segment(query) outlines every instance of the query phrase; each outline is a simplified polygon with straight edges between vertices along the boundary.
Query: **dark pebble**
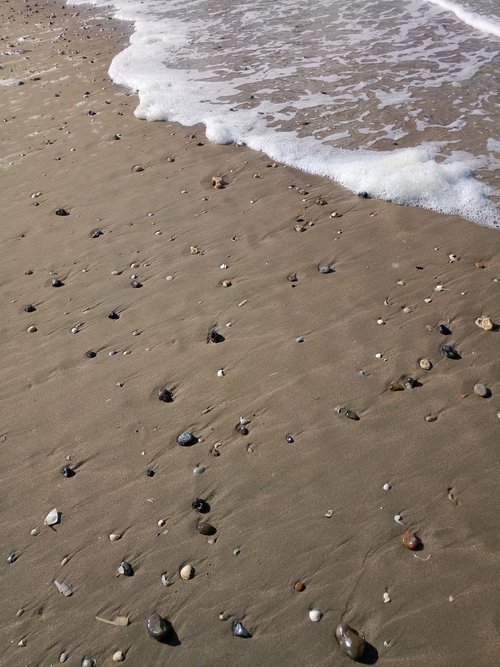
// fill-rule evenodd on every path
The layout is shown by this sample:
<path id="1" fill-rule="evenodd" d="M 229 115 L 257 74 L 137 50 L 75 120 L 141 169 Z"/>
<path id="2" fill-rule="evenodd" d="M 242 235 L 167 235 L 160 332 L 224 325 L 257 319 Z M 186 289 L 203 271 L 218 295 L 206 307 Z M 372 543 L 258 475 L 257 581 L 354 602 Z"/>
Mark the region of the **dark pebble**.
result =
<path id="1" fill-rule="evenodd" d="M 440 351 L 443 356 L 447 358 L 456 360 L 461 358 L 460 354 L 451 346 L 449 345 L 446 345 L 442 346 Z"/>
<path id="2" fill-rule="evenodd" d="M 450 330 L 446 325 L 442 324 L 441 323 L 438 327 L 438 329 L 439 333 L 445 336 L 451 335 L 452 332 Z"/>
<path id="3" fill-rule="evenodd" d="M 27 304 L 24 309 L 26 313 L 31 313 L 36 311 L 36 307 L 32 304 Z"/>
<path id="4" fill-rule="evenodd" d="M 13 553 L 9 553 L 7 557 L 7 562 L 10 564 L 14 563 L 17 559 L 16 554 L 12 552 Z"/>
<path id="5" fill-rule="evenodd" d="M 402 379 L 403 388 L 408 389 L 412 389 L 416 387 L 417 385 L 417 381 L 414 377 L 407 376 Z"/>
<path id="6" fill-rule="evenodd" d="M 56 215 L 61 216 L 67 216 L 71 214 L 64 208 L 60 208 L 55 211 L 55 213 Z"/>
<path id="7" fill-rule="evenodd" d="M 287 435 L 286 437 L 286 441 L 289 445 L 290 444 L 294 443 L 294 439 L 291 435 Z"/>
<path id="8" fill-rule="evenodd" d="M 146 475 L 149 477 L 153 477 L 155 475 L 155 471 L 153 469 L 149 469 L 146 471 Z"/>
<path id="9" fill-rule="evenodd" d="M 136 280 L 134 280 L 131 282 L 131 286 L 134 288 L 141 288 L 143 285 L 140 281 Z"/>
<path id="10" fill-rule="evenodd" d="M 197 524 L 197 529 L 200 534 L 210 536 L 214 535 L 217 531 L 215 527 L 208 523 L 204 522 Z"/>
<path id="11" fill-rule="evenodd" d="M 217 332 L 218 331 L 214 328 L 210 329 L 207 335 L 207 341 L 208 343 L 212 343 L 214 344 L 222 342 L 225 340 L 223 336 Z"/>
<path id="12" fill-rule="evenodd" d="M 103 231 L 101 229 L 97 228 L 90 232 L 90 237 L 93 238 L 97 238 L 102 235 L 103 235 Z"/>
<path id="13" fill-rule="evenodd" d="M 154 613 L 146 620 L 146 628 L 149 635 L 156 640 L 161 642 L 167 640 L 171 634 L 172 628 L 170 622 L 163 618 L 158 613 Z"/>
<path id="14" fill-rule="evenodd" d="M 76 473 L 75 472 L 73 469 L 68 466 L 64 466 L 61 472 L 65 478 L 70 478 L 74 477 Z"/>
<path id="15" fill-rule="evenodd" d="M 128 577 L 132 576 L 134 575 L 134 571 L 130 563 L 123 561 L 120 566 L 123 571 L 123 574 Z"/>
<path id="16" fill-rule="evenodd" d="M 358 415 L 353 411 L 349 410 L 346 410 L 345 415 L 348 418 L 352 420 L 358 421 L 360 419 Z"/>
<path id="17" fill-rule="evenodd" d="M 191 503 L 192 508 L 202 514 L 207 513 L 210 511 L 210 506 L 209 504 L 206 500 L 198 498 Z"/>
<path id="18" fill-rule="evenodd" d="M 121 317 L 120 316 L 116 311 L 112 311 L 108 314 L 108 318 L 113 320 L 117 320 Z"/>
<path id="19" fill-rule="evenodd" d="M 51 281 L 51 285 L 54 287 L 60 287 L 64 285 L 64 283 L 59 279 L 54 279 Z"/>
<path id="20" fill-rule="evenodd" d="M 246 426 L 239 423 L 239 424 L 236 425 L 235 430 L 241 435 L 245 436 L 249 434 L 249 430 L 246 427 Z"/>
<path id="21" fill-rule="evenodd" d="M 97 355 L 97 353 L 93 351 L 88 351 L 85 353 L 85 357 L 91 359 L 91 358 L 95 358 Z"/>
<path id="22" fill-rule="evenodd" d="M 191 432 L 185 431 L 184 431 L 177 436 L 177 443 L 182 446 L 190 446 L 196 443 L 197 442 L 197 438 Z"/>
<path id="23" fill-rule="evenodd" d="M 161 388 L 157 393 L 157 398 L 161 401 L 167 403 L 173 402 L 173 396 L 171 391 L 166 388 Z"/>
<path id="24" fill-rule="evenodd" d="M 234 637 L 245 638 L 251 638 L 252 635 L 249 633 L 239 620 L 235 620 L 232 627 L 232 632 Z"/>
<path id="25" fill-rule="evenodd" d="M 357 196 L 361 198 L 367 199 L 371 197 L 370 196 L 366 191 L 361 191 L 363 192 L 359 192 Z"/>

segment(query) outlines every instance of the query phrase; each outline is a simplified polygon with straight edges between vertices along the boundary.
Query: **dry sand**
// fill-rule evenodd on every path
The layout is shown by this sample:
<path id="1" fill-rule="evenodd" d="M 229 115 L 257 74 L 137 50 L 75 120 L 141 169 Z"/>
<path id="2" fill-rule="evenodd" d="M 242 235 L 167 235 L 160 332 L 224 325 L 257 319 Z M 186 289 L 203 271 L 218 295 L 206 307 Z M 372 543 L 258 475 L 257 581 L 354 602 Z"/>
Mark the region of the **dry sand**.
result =
<path id="1" fill-rule="evenodd" d="M 372 644 L 366 662 L 400 667 L 491 666 L 498 654 L 494 607 L 498 597 L 498 448 L 500 425 L 499 331 L 484 332 L 473 323 L 483 313 L 500 322 L 499 233 L 459 219 L 359 198 L 329 182 L 277 165 L 243 147 L 210 145 L 201 129 L 141 122 L 132 115 L 136 98 L 111 84 L 105 70 L 126 39 L 127 28 L 94 11 L 65 9 L 53 2 L 2 2 L 2 78 L 15 82 L 1 89 L 2 304 L 1 545 L 0 664 L 11 667 L 55 665 L 66 651 L 69 665 L 79 665 L 86 656 L 105 666 L 118 649 L 132 666 L 323 666 L 352 664 L 335 643 L 334 628 L 343 618 Z M 147 636 L 144 622 L 154 610 L 171 621 L 179 645 L 159 644 Z M 192 500 L 207 499 L 216 540 L 197 533 Z M 419 380 L 416 389 L 392 392 L 387 387 L 404 373 Z M 416 553 L 402 547 L 402 533 L 417 529 L 423 548 Z M 187 449 L 176 444 L 176 436 L 188 428 L 200 441 Z M 112 627 L 94 619 L 129 615 L 129 627 Z M 450 361 L 439 353 L 442 344 L 454 345 L 463 359 Z M 240 619 L 253 638 L 233 638 L 233 620 Z M 60 523 L 51 529 L 42 524 L 52 507 L 61 513 Z M 134 577 L 114 576 L 123 558 L 134 567 Z M 188 562 L 196 569 L 194 579 L 181 581 L 178 569 Z M 491 389 L 491 398 L 479 398 L 472 389 L 479 381 Z M 207 344 L 207 333 L 214 325 L 225 341 Z M 358 413 L 358 422 L 336 413 L 338 404 Z M 57 593 L 55 579 L 73 587 L 70 598 Z M 234 431 L 241 416 L 250 419 L 247 436 Z M 161 386 L 173 392 L 171 404 L 155 398 Z M 227 187 L 218 191 L 210 185 L 212 176 L 222 175 Z M 432 371 L 422 371 L 417 361 L 424 356 L 433 362 Z M 307 618 L 312 607 L 324 614 L 317 624 Z M 319 273 L 320 262 L 331 262 L 335 272 Z M 60 473 L 65 464 L 76 470 L 71 479 Z M 442 322 L 452 331 L 447 337 L 436 330 Z M 173 583 L 164 588 L 160 575 L 167 572 Z M 299 218 L 305 221 L 305 232 L 294 231 Z M 300 594 L 292 587 L 299 580 L 307 587 Z M 132 273 L 144 286 L 131 288 Z"/>

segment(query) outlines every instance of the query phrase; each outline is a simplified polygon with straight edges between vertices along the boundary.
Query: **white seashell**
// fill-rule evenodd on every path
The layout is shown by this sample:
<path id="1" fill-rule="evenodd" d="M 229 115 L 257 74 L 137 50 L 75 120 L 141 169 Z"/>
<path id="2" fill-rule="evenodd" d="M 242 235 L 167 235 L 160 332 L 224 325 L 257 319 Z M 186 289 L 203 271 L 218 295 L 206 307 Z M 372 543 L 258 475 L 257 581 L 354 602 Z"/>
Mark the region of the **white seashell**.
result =
<path id="1" fill-rule="evenodd" d="M 73 592 L 70 586 L 64 582 L 60 582 L 56 579 L 54 582 L 59 592 L 60 593 L 67 597 L 71 596 Z"/>
<path id="2" fill-rule="evenodd" d="M 427 305 L 428 304 L 432 302 L 432 299 L 430 298 L 426 298 L 425 297 L 424 301 Z"/>
<path id="3" fill-rule="evenodd" d="M 382 353 L 376 353 L 375 356 L 378 359 L 382 359 L 383 355 Z"/>
<path id="4" fill-rule="evenodd" d="M 161 576 L 161 582 L 163 586 L 167 587 L 173 583 L 173 582 L 167 573 L 163 573 Z"/>
<path id="5" fill-rule="evenodd" d="M 454 254 L 449 254 L 448 256 L 450 264 L 456 261 L 458 261 L 458 257 Z"/>
<path id="6" fill-rule="evenodd" d="M 118 540 L 122 537 L 121 534 L 120 534 L 113 533 L 109 535 L 109 540 L 113 542 Z"/>
<path id="7" fill-rule="evenodd" d="M 186 581 L 190 579 L 194 576 L 194 569 L 192 565 L 188 564 L 181 568 L 179 573 L 181 578 L 182 579 Z"/>
<path id="8" fill-rule="evenodd" d="M 65 661 L 69 658 L 69 654 L 64 652 L 62 652 L 59 657 L 59 662 L 62 663 L 67 662 Z"/>
<path id="9" fill-rule="evenodd" d="M 174 278 L 174 276 L 172 275 L 168 275 L 167 277 L 166 275 L 166 280 L 168 281 L 172 281 Z"/>
<path id="10" fill-rule="evenodd" d="M 319 610 L 315 609 L 311 609 L 309 612 L 309 617 L 312 622 L 318 622 L 322 618 L 322 614 Z"/>
<path id="11" fill-rule="evenodd" d="M 222 376 L 223 378 L 225 374 L 223 369 L 219 369 L 217 373 L 217 376 L 221 378 Z"/>
<path id="12" fill-rule="evenodd" d="M 330 509 L 324 514 L 325 517 L 330 518 L 333 516 L 333 511 L 334 510 Z"/>
<path id="13" fill-rule="evenodd" d="M 21 639 L 18 643 L 17 645 L 21 647 L 25 647 L 27 643 L 27 640 L 25 639 Z"/>
<path id="14" fill-rule="evenodd" d="M 404 286 L 406 285 L 405 281 L 401 280 L 398 280 L 397 283 L 399 286 Z"/>
<path id="15" fill-rule="evenodd" d="M 30 531 L 31 536 L 35 536 L 39 535 L 40 532 L 38 528 L 35 528 Z"/>
<path id="16" fill-rule="evenodd" d="M 382 318 L 378 318 L 377 320 L 377 324 L 379 325 L 383 325 L 385 324 L 385 320 Z"/>
<path id="17" fill-rule="evenodd" d="M 55 507 L 47 514 L 44 520 L 44 525 L 49 526 L 56 525 L 59 521 L 59 515 L 58 511 Z"/>
<path id="18" fill-rule="evenodd" d="M 122 651 L 117 651 L 113 654 L 112 658 L 113 662 L 123 662 L 125 659 L 125 653 Z"/>
<path id="19" fill-rule="evenodd" d="M 228 268 L 228 265 L 227 265 L 223 263 L 224 264 L 221 264 L 219 268 L 222 270 L 224 270 Z"/>
<path id="20" fill-rule="evenodd" d="M 166 521 L 165 519 L 162 519 L 158 520 L 157 524 L 159 527 L 163 527 L 165 525 Z"/>
<path id="21" fill-rule="evenodd" d="M 81 663 L 81 667 L 94 667 L 96 666 L 96 662 L 94 659 L 85 657 L 82 661 Z"/>
<path id="22" fill-rule="evenodd" d="M 436 285 L 434 289 L 435 292 L 442 292 L 444 290 L 444 286 L 439 284 L 440 285 Z"/>
<path id="23" fill-rule="evenodd" d="M 246 418 L 240 417 L 240 421 L 239 419 L 241 425 L 244 426 L 250 423 L 251 420 Z"/>
<path id="24" fill-rule="evenodd" d="M 402 516 L 400 514 L 396 514 L 394 517 L 394 521 L 399 524 L 402 525 L 403 525 L 403 523 Z"/>
<path id="25" fill-rule="evenodd" d="M 384 603 L 389 603 L 391 600 L 391 598 L 388 592 L 385 592 L 383 595 L 383 599 Z"/>
<path id="26" fill-rule="evenodd" d="M 62 560 L 60 564 L 63 566 L 67 564 L 69 562 L 70 558 L 69 556 L 65 556 Z"/>
<path id="27" fill-rule="evenodd" d="M 385 483 L 382 488 L 383 488 L 384 491 L 389 491 L 391 489 L 391 485 L 389 483 Z"/>

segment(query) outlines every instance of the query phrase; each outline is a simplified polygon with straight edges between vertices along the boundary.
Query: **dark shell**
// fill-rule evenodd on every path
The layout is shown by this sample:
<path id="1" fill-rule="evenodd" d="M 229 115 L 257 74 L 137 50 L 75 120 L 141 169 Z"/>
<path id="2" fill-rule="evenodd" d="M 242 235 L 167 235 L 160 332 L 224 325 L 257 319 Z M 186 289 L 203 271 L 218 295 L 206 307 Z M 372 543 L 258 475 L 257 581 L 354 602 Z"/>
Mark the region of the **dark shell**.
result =
<path id="1" fill-rule="evenodd" d="M 289 445 L 290 444 L 294 443 L 294 439 L 291 435 L 287 435 L 286 437 L 286 441 Z"/>
<path id="2" fill-rule="evenodd" d="M 332 272 L 333 271 L 332 267 L 328 264 L 320 264 L 318 267 L 318 271 L 323 274 L 328 274 Z"/>
<path id="3" fill-rule="evenodd" d="M 200 534 L 209 536 L 213 535 L 218 531 L 215 527 L 208 523 L 204 522 L 197 524 L 197 529 Z"/>
<path id="4" fill-rule="evenodd" d="M 93 238 L 97 238 L 102 235 L 103 235 L 103 231 L 101 229 L 97 228 L 90 232 L 90 237 Z"/>
<path id="5" fill-rule="evenodd" d="M 417 385 L 417 380 L 414 378 L 409 376 L 405 376 L 402 381 L 403 387 L 406 389 L 412 389 L 416 387 Z"/>
<path id="6" fill-rule="evenodd" d="M 52 286 L 55 287 L 60 287 L 64 285 L 64 283 L 59 279 L 53 279 L 51 282 Z"/>
<path id="7" fill-rule="evenodd" d="M 75 472 L 73 469 L 68 466 L 64 466 L 61 472 L 65 478 L 69 478 L 74 477 L 76 473 Z"/>
<path id="8" fill-rule="evenodd" d="M 157 398 L 161 401 L 167 403 L 169 403 L 173 401 L 173 396 L 171 391 L 166 388 L 161 388 L 157 393 Z"/>
<path id="9" fill-rule="evenodd" d="M 354 660 L 360 659 L 363 655 L 366 646 L 365 641 L 358 633 L 357 631 L 345 623 L 340 623 L 337 627 L 335 633 L 336 638 L 341 648 L 348 656 Z"/>
<path id="10" fill-rule="evenodd" d="M 362 192 L 357 193 L 357 196 L 361 198 L 367 199 L 371 197 L 370 196 L 366 191 L 362 191 Z"/>
<path id="11" fill-rule="evenodd" d="M 120 566 L 123 571 L 123 574 L 128 577 L 132 576 L 134 575 L 134 571 L 131 564 L 125 561 L 123 561 Z"/>
<path id="12" fill-rule="evenodd" d="M 176 441 L 181 446 L 190 446 L 194 444 L 198 441 L 196 437 L 191 432 L 185 431 L 178 435 Z"/>
<path id="13" fill-rule="evenodd" d="M 155 475 L 155 471 L 153 469 L 149 469 L 146 471 L 146 475 L 149 477 L 153 477 Z"/>
<path id="14" fill-rule="evenodd" d="M 172 627 L 169 621 L 163 618 L 158 613 L 154 613 L 146 620 L 146 628 L 149 636 L 160 642 L 167 640 L 170 636 L 172 631 Z"/>
<path id="15" fill-rule="evenodd" d="M 61 216 L 67 216 L 71 214 L 64 208 L 60 208 L 55 211 L 55 213 L 56 215 Z"/>
<path id="16" fill-rule="evenodd" d="M 249 633 L 239 620 L 237 620 L 233 622 L 232 630 L 233 634 L 234 637 L 245 638 L 251 638 L 252 635 Z"/>
<path id="17" fill-rule="evenodd" d="M 91 350 L 85 353 L 85 357 L 91 359 L 91 358 L 95 358 L 97 355 L 97 353 Z"/>
<path id="18" fill-rule="evenodd" d="M 442 324 L 441 323 L 438 327 L 438 329 L 439 333 L 446 336 L 451 335 L 452 332 L 450 330 L 446 325 Z"/>
<path id="19" fill-rule="evenodd" d="M 249 433 L 249 431 L 246 426 L 240 423 L 239 423 L 235 426 L 235 430 L 240 434 L 244 436 L 248 435 Z"/>
<path id="20" fill-rule="evenodd" d="M 143 285 L 140 281 L 136 280 L 134 280 L 131 282 L 131 286 L 134 288 L 141 288 Z"/>
<path id="21" fill-rule="evenodd" d="M 36 310 L 36 309 L 35 305 L 31 304 L 29 304 L 25 306 L 24 310 L 28 313 L 35 312 Z"/>
<path id="22" fill-rule="evenodd" d="M 16 562 L 17 558 L 15 553 L 13 552 L 12 552 L 8 554 L 7 559 L 7 563 L 11 564 L 15 562 Z"/>
<path id="23" fill-rule="evenodd" d="M 208 513 L 210 510 L 210 506 L 209 504 L 206 500 L 198 498 L 191 503 L 192 508 L 200 513 Z"/>
<path id="24" fill-rule="evenodd" d="M 348 409 L 347 411 L 346 409 L 345 416 L 348 418 L 352 420 L 358 421 L 360 418 L 355 412 Z"/>
<path id="25" fill-rule="evenodd" d="M 443 345 L 440 351 L 443 356 L 447 358 L 456 360 L 461 358 L 460 354 L 451 346 L 449 345 Z"/>
<path id="26" fill-rule="evenodd" d="M 117 312 L 113 310 L 108 314 L 108 318 L 113 320 L 117 320 L 121 317 L 120 316 Z"/>

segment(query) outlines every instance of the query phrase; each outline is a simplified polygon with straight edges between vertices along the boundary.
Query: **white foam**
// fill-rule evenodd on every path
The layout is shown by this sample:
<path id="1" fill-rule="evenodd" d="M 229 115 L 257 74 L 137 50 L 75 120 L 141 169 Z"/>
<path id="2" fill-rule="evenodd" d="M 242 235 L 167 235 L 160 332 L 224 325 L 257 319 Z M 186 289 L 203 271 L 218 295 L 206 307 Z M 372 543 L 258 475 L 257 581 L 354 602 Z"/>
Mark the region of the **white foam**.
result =
<path id="1" fill-rule="evenodd" d="M 456 3 L 449 0 L 427 0 L 427 2 L 437 5 L 456 16 L 459 20 L 468 25 L 481 32 L 495 36 L 500 38 L 500 22 L 492 17 L 487 17 L 471 11 Z"/>

